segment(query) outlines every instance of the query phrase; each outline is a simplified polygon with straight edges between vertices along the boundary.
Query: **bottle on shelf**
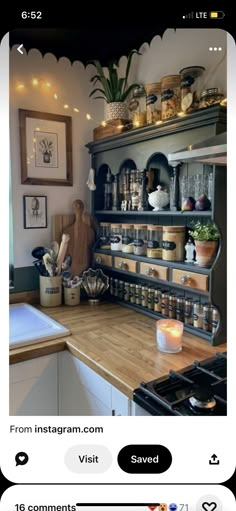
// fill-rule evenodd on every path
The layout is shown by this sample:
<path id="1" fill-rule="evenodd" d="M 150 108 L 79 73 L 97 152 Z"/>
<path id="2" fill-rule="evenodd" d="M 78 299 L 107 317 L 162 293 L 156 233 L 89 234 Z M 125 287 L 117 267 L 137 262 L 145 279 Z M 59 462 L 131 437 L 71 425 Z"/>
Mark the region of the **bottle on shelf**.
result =
<path id="1" fill-rule="evenodd" d="M 122 249 L 122 225 L 120 224 L 111 224 L 111 228 L 110 245 L 111 250 L 116 251 L 121 251 Z"/>
<path id="2" fill-rule="evenodd" d="M 106 177 L 106 181 L 104 185 L 104 210 L 111 210 L 112 208 L 112 183 L 113 179 L 112 177 L 111 170 L 108 166 L 108 169 Z"/>
<path id="3" fill-rule="evenodd" d="M 147 228 L 147 257 L 152 258 L 162 258 L 162 230 L 162 226 L 152 225 L 148 225 Z"/>
<path id="4" fill-rule="evenodd" d="M 146 255 L 147 249 L 147 225 L 135 224 L 134 227 L 134 254 L 137 255 L 142 256 Z"/>
<path id="5" fill-rule="evenodd" d="M 104 249 L 110 249 L 110 223 L 105 222 L 101 222 L 99 225 L 99 248 Z"/>
<path id="6" fill-rule="evenodd" d="M 114 177 L 114 180 L 112 188 L 112 210 L 114 211 L 118 211 L 120 208 L 120 203 L 119 184 L 119 176 L 117 173 Z"/>
<path id="7" fill-rule="evenodd" d="M 122 252 L 129 253 L 134 253 L 133 239 L 134 237 L 134 226 L 131 224 L 122 224 Z"/>

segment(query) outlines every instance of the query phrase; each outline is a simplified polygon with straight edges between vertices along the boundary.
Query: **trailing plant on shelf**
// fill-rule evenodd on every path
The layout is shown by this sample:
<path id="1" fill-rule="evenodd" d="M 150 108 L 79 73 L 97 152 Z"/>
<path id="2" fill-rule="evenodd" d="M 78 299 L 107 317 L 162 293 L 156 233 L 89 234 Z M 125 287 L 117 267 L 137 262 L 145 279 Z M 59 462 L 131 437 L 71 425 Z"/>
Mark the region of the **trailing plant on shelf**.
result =
<path id="1" fill-rule="evenodd" d="M 94 98 L 97 99 L 105 99 L 105 120 L 118 119 L 128 119 L 128 110 L 125 102 L 130 94 L 140 84 L 134 84 L 128 85 L 128 80 L 132 59 L 134 54 L 139 54 L 137 50 L 132 50 L 128 55 L 126 68 L 124 77 L 118 77 L 118 64 L 114 61 L 110 62 L 108 66 L 108 76 L 106 76 L 99 60 L 94 60 L 89 63 L 93 64 L 96 68 L 97 73 L 90 80 L 94 86 L 100 81 L 101 87 L 97 87 L 90 93 L 89 98 L 98 92 L 100 94 Z"/>
<path id="2" fill-rule="evenodd" d="M 207 267 L 211 266 L 214 260 L 216 253 L 220 236 L 217 226 L 213 223 L 203 224 L 199 221 L 191 223 L 191 230 L 189 230 L 189 234 L 191 235 L 195 242 L 196 252 L 196 261 L 198 265 L 203 267 Z"/>

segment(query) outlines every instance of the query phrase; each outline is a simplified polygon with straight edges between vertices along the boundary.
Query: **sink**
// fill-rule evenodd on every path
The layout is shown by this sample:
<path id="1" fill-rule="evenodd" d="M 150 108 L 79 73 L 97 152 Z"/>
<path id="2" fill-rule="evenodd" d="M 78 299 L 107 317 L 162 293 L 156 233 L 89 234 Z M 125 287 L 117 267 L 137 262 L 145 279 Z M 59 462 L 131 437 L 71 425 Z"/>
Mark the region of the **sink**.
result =
<path id="1" fill-rule="evenodd" d="M 9 311 L 9 330 L 10 334 L 9 339 L 10 349 L 40 342 L 70 335 L 70 330 L 48 316 L 34 307 L 26 303 L 10 304 Z"/>

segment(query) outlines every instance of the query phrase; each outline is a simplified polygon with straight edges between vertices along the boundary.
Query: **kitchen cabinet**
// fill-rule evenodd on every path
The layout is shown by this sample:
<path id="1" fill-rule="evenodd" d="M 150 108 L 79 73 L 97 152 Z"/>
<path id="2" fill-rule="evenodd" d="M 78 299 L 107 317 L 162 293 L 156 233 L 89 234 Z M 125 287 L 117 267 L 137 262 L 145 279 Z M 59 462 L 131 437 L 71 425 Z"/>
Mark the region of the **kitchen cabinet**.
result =
<path id="1" fill-rule="evenodd" d="M 59 415 L 93 416 L 129 415 L 129 409 L 130 405 L 129 400 L 126 396 L 95 372 L 77 358 L 68 352 L 61 352 L 59 358 Z"/>
<path id="2" fill-rule="evenodd" d="M 58 415 L 58 391 L 57 368 L 57 354 L 52 354 L 31 360 L 10 365 L 10 415 L 45 416 Z"/>
<path id="3" fill-rule="evenodd" d="M 96 190 L 93 194 L 93 213 L 98 222 L 141 224 L 186 226 L 186 235 L 191 226 L 191 222 L 198 220 L 202 223 L 215 222 L 220 232 L 220 247 L 212 267 L 206 268 L 182 261 L 169 261 L 130 254 L 114 251 L 95 246 L 93 260 L 94 267 L 100 267 L 108 276 L 131 283 L 140 284 L 165 290 L 170 294 L 175 294 L 217 307 L 220 315 L 219 327 L 215 333 L 198 328 L 190 324 L 184 324 L 185 330 L 203 338 L 213 345 L 218 345 L 226 342 L 226 191 L 226 167 L 215 164 L 192 162 L 173 162 L 171 167 L 168 162 L 168 156 L 183 148 L 206 140 L 226 130 L 226 107 L 216 105 L 164 122 L 157 126 L 151 125 L 128 131 L 118 135 L 86 144 L 91 155 L 92 165 L 96 174 Z M 175 180 L 174 210 L 150 211 L 150 206 L 144 210 L 132 211 L 104 210 L 104 185 L 109 167 L 114 175 L 120 174 L 122 183 L 127 170 L 144 169 L 152 172 L 154 187 L 159 184 L 169 189 L 171 175 Z M 199 173 L 205 178 L 211 173 L 213 177 L 213 185 L 211 201 L 211 210 L 180 212 L 179 189 L 179 180 L 184 176 L 191 178 Z M 110 296 L 109 300 L 115 300 L 121 305 L 132 308 L 157 319 L 166 316 L 135 303 L 125 302 L 118 297 Z"/>

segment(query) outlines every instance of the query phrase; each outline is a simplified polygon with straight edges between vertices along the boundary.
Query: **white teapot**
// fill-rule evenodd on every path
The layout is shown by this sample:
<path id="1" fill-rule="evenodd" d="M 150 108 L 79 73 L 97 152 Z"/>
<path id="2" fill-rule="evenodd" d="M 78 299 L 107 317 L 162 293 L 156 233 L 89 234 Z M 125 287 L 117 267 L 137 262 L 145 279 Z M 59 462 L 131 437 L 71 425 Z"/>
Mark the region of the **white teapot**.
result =
<path id="1" fill-rule="evenodd" d="M 162 190 L 162 188 L 159 184 L 157 187 L 157 191 L 151 192 L 153 193 L 148 194 L 148 200 L 149 204 L 155 209 L 152 211 L 157 211 L 161 210 L 169 204 L 169 193 L 166 191 Z"/>

